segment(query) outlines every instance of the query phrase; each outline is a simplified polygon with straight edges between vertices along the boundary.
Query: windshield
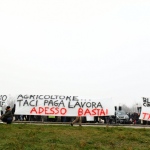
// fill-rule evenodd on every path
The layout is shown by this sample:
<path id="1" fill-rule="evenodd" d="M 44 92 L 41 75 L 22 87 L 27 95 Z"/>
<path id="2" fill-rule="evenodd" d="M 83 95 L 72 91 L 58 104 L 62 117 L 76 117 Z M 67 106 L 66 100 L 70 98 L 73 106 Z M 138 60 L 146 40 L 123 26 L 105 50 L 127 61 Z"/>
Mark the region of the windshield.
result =
<path id="1" fill-rule="evenodd" d="M 123 111 L 119 111 L 115 113 L 118 115 L 125 115 L 127 114 Z"/>

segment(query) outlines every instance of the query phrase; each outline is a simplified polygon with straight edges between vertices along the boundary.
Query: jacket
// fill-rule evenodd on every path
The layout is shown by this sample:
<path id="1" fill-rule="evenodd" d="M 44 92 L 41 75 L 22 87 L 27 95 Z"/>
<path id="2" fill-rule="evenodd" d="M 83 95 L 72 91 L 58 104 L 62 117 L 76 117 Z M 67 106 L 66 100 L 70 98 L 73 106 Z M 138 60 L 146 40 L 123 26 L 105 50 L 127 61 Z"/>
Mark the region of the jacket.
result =
<path id="1" fill-rule="evenodd" d="M 1 118 L 13 118 L 13 116 L 11 110 L 7 110 L 6 109 L 5 114 L 2 115 Z"/>

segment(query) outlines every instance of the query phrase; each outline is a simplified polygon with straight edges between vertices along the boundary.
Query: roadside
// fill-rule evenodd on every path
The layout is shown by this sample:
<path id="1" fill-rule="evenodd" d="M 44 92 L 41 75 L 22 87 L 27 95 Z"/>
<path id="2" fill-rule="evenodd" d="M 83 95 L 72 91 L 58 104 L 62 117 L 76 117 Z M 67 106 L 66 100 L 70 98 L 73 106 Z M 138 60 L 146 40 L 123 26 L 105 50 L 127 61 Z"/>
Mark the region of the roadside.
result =
<path id="1" fill-rule="evenodd" d="M 118 127 L 133 128 L 150 128 L 150 125 L 133 124 L 110 124 L 94 123 L 82 123 L 83 128 L 84 126 L 87 127 L 85 126 L 100 127 Z M 13 121 L 12 124 L 28 124 L 43 125 L 69 125 L 70 127 L 70 122 L 48 122 L 32 121 Z M 78 124 L 74 124 L 74 126 L 79 126 Z M 0 124 L 3 124 L 3 122 L 0 122 Z"/>

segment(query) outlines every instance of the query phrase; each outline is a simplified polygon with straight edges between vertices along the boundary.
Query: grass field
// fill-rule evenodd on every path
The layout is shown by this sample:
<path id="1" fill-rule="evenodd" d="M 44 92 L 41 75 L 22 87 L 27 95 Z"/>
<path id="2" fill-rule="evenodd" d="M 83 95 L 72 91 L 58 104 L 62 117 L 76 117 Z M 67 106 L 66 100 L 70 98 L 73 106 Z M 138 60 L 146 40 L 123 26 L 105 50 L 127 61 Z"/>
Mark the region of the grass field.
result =
<path id="1" fill-rule="evenodd" d="M 149 140 L 150 136 L 150 129 L 138 129 L 118 127 L 108 127 L 110 126 L 102 127 L 87 127 L 83 126 L 81 127 L 77 126 L 61 125 L 51 125 L 17 124 L 13 124 L 9 125 L 5 124 L 0 124 L 0 150 L 150 150 L 150 144 Z"/>

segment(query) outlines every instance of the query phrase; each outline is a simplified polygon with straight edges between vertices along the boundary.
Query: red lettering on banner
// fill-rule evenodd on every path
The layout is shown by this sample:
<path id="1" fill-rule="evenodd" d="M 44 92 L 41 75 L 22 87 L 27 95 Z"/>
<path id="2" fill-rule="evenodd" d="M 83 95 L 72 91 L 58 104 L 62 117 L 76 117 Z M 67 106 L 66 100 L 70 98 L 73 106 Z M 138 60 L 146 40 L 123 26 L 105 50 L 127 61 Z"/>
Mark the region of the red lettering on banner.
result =
<path id="1" fill-rule="evenodd" d="M 104 116 L 108 115 L 108 109 L 105 109 L 107 110 L 97 108 L 90 110 L 92 109 L 85 109 L 85 110 L 81 108 L 79 108 L 78 111 L 78 116 L 84 116 L 88 115 L 93 116 Z"/>
<path id="2" fill-rule="evenodd" d="M 106 116 L 108 113 L 108 109 L 106 109 Z"/>
<path id="3" fill-rule="evenodd" d="M 49 107 L 45 107 L 45 114 L 47 114 L 49 110 L 48 111 Z"/>
<path id="4" fill-rule="evenodd" d="M 65 108 L 51 107 L 52 108 L 48 107 L 33 107 L 30 112 L 30 114 L 38 114 L 36 115 L 45 114 L 50 115 L 51 114 L 55 114 L 53 115 L 59 114 L 63 116 L 64 115 L 67 113 L 67 109 Z"/>
<path id="5" fill-rule="evenodd" d="M 39 112 L 37 113 L 41 114 L 44 110 L 44 108 L 43 107 L 39 107 Z"/>
<path id="6" fill-rule="evenodd" d="M 37 114 L 37 112 L 35 108 L 36 107 L 32 108 L 32 111 L 31 109 L 30 113 L 31 115 L 33 111 L 34 112 Z"/>
<path id="7" fill-rule="evenodd" d="M 91 115 L 90 110 L 88 109 L 86 109 L 84 113 L 84 115 Z"/>
<path id="8" fill-rule="evenodd" d="M 61 114 L 64 115 L 66 114 L 67 110 L 64 108 L 63 107 L 60 111 Z"/>
<path id="9" fill-rule="evenodd" d="M 53 109 L 55 108 L 53 107 L 51 109 L 50 107 L 50 111 L 52 112 L 53 115 L 55 113 Z M 47 112 L 46 114 L 48 114 Z"/>
<path id="10" fill-rule="evenodd" d="M 93 116 L 94 115 L 96 115 L 96 109 L 92 109 Z"/>
<path id="11" fill-rule="evenodd" d="M 105 116 L 105 113 L 103 109 L 101 109 L 100 116 L 103 116 L 101 115 Z"/>
<path id="12" fill-rule="evenodd" d="M 59 109 L 57 106 L 56 109 L 57 112 L 54 113 L 56 114 L 60 113 L 59 112 L 58 108 Z"/>
<path id="13" fill-rule="evenodd" d="M 147 114 L 148 113 L 143 113 L 144 117 L 143 115 L 143 119 L 145 119 Z"/>
<path id="14" fill-rule="evenodd" d="M 148 113 L 142 113 L 143 115 L 143 120 L 150 120 L 150 114 Z"/>
<path id="15" fill-rule="evenodd" d="M 78 110 L 78 116 L 82 116 L 83 112 L 83 110 L 84 109 L 80 108 Z"/>
<path id="16" fill-rule="evenodd" d="M 148 114 L 149 116 L 148 117 L 148 121 L 150 118 L 150 114 Z"/>

